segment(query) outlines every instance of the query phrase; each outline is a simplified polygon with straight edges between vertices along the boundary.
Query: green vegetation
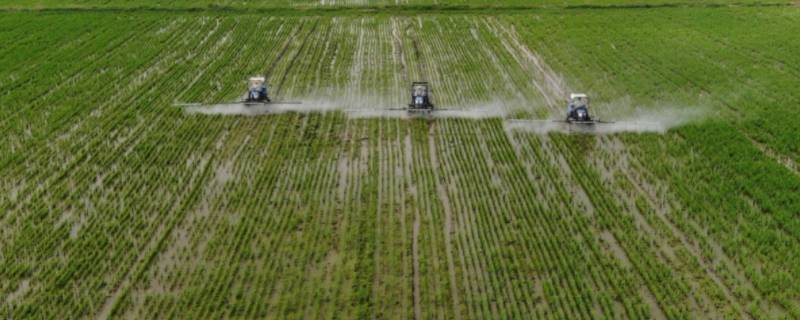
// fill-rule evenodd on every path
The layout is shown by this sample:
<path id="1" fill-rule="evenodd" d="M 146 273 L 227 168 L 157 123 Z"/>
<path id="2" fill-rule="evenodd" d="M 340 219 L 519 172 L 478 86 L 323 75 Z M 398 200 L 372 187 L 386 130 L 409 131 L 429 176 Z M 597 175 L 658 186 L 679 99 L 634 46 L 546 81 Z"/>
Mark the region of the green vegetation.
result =
<path id="1" fill-rule="evenodd" d="M 194 12 L 0 12 L 0 159 L 0 314 L 8 318 L 389 318 L 529 318 L 582 319 L 607 318 L 800 318 L 800 150 L 797 143 L 800 66 L 799 10 L 792 7 L 683 8 L 633 9 L 578 9 L 486 15 L 451 14 L 416 16 L 283 16 Z M 518 116 L 561 117 L 565 95 L 574 90 L 590 93 L 601 116 L 623 116 L 638 106 L 646 110 L 703 109 L 702 119 L 662 134 L 566 135 L 506 130 L 502 118 L 457 119 L 350 118 L 340 111 L 243 116 L 188 114 L 172 103 L 229 101 L 241 95 L 245 76 L 265 74 L 275 96 L 312 107 L 327 98 L 336 110 L 369 101 L 374 109 L 404 106 L 410 81 L 431 81 L 437 106 L 454 109 L 509 107 Z M 143 1 L 58 2 L 57 6 L 151 7 Z M 50 2 L 28 2 L 25 7 L 52 7 Z M 0 1 L 0 7 L 17 7 L 19 1 Z M 213 3 L 224 6 L 249 6 L 247 2 Z M 276 6 L 294 6 L 297 2 L 269 2 Z"/>
<path id="2" fill-rule="evenodd" d="M 271 10 L 284 8 L 301 9 L 336 9 L 359 8 L 390 9 L 402 8 L 423 11 L 433 9 L 442 10 L 465 9 L 493 9 L 512 8 L 516 9 L 533 8 L 592 7 L 633 7 L 692 6 L 766 5 L 771 6 L 792 4 L 791 0 L 198 0 L 177 0 L 171 1 L 155 0 L 0 0 L 0 8 L 9 9 L 27 9 L 38 10 L 61 9 L 144 9 L 167 10 L 218 10 L 222 9 L 238 11 Z"/>

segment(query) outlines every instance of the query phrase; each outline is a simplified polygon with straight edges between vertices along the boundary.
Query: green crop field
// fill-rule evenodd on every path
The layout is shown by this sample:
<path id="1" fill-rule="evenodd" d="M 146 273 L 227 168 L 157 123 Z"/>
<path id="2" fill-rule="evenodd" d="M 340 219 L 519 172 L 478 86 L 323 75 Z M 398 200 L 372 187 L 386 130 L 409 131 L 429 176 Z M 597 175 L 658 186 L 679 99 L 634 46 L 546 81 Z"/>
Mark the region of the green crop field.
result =
<path id="1" fill-rule="evenodd" d="M 38 1 L 0 0 L 0 225 L 0 317 L 11 319 L 131 318 L 424 319 L 800 319 L 800 33 L 800 7 L 788 2 L 586 0 L 582 1 L 370 1 L 364 4 L 335 1 Z M 511 119 L 562 119 L 570 92 L 587 92 L 597 116 L 633 125 L 579 133 L 513 127 Z M 236 101 L 244 91 L 247 77 L 264 74 L 274 99 L 303 102 L 275 113 L 182 107 L 175 104 Z M 454 116 L 426 118 L 398 116 L 385 110 L 407 106 L 411 81 L 430 81 L 434 103 Z M 656 122 L 657 130 L 637 125 Z"/>
<path id="2" fill-rule="evenodd" d="M 208 9 L 217 11 L 222 9 L 240 11 L 287 9 L 324 9 L 371 8 L 385 10 L 389 9 L 424 10 L 438 9 L 443 10 L 466 9 L 505 9 L 516 10 L 530 8 L 611 7 L 663 7 L 686 6 L 728 6 L 732 5 L 759 6 L 782 6 L 793 3 L 793 0 L 175 0 L 171 1 L 159 0 L 0 0 L 0 9 L 24 10 L 103 9 L 121 9 L 182 11 L 187 9 L 196 10 Z"/>

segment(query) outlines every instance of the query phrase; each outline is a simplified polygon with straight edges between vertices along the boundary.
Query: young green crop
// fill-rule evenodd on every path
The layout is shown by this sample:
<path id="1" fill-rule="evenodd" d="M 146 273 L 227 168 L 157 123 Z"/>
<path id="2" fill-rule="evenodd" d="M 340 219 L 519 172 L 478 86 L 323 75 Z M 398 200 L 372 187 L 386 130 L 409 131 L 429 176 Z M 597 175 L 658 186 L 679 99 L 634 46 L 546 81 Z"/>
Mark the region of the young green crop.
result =
<path id="1" fill-rule="evenodd" d="M 92 317 L 161 318 L 568 318 L 745 318 L 798 317 L 798 278 L 797 172 L 772 158 L 776 155 L 798 161 L 793 138 L 795 34 L 775 32 L 795 25 L 798 16 L 781 8 L 665 8 L 650 10 L 574 10 L 507 15 L 337 16 L 210 15 L 206 13 L 122 12 L 3 13 L 0 20 L 0 53 L 0 209 L 0 312 L 14 318 Z M 403 107 L 408 101 L 408 84 L 417 80 L 431 81 L 436 106 L 453 109 L 509 107 L 515 114 L 559 117 L 568 91 L 588 91 L 598 104 L 597 112 L 610 112 L 617 101 L 652 108 L 671 103 L 711 108 L 706 120 L 664 134 L 538 135 L 506 129 L 502 118 L 449 119 L 351 118 L 336 109 Z M 189 114 L 171 105 L 176 102 L 212 103 L 238 99 L 246 76 L 263 73 L 280 100 L 302 100 L 309 109 L 326 100 L 333 110 L 249 116 Z M 740 35 L 744 29 L 776 38 Z"/>

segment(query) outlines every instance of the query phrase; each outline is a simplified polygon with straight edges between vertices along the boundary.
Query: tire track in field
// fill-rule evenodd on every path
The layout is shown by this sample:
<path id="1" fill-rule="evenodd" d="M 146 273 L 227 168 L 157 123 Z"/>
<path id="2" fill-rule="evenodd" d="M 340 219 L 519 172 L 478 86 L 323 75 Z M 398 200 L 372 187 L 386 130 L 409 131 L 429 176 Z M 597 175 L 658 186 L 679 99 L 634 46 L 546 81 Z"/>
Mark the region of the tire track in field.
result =
<path id="1" fill-rule="evenodd" d="M 747 135 L 745 135 L 748 140 L 759 150 L 768 157 L 780 164 L 795 175 L 800 176 L 800 168 L 793 158 L 791 157 L 775 151 L 767 145 L 759 142 Z"/>
<path id="2" fill-rule="evenodd" d="M 384 225 L 381 219 L 385 216 L 383 207 L 387 200 L 387 193 L 385 189 L 387 185 L 391 186 L 391 182 L 387 183 L 384 177 L 390 176 L 390 172 L 388 168 L 388 158 L 392 155 L 387 155 L 387 150 L 391 154 L 391 143 L 384 121 L 379 121 L 378 125 L 375 145 L 373 153 L 377 158 L 378 166 L 377 171 L 378 175 L 377 182 L 377 195 L 376 199 L 377 207 L 375 211 L 375 231 L 376 235 L 388 234 L 384 229 Z M 380 264 L 382 253 L 381 240 L 377 235 L 374 239 L 369 239 L 374 242 L 373 257 L 374 267 L 376 271 L 372 281 L 372 300 L 379 301 L 381 273 Z M 389 199 L 392 196 L 388 195 Z"/>
<path id="3" fill-rule="evenodd" d="M 454 211 L 446 188 L 444 177 L 442 177 L 442 164 L 437 154 L 438 150 L 436 140 L 436 129 L 437 123 L 429 122 L 427 136 L 427 141 L 431 167 L 437 196 L 444 212 L 444 222 L 443 229 L 445 249 L 450 289 L 454 315 L 455 319 L 461 319 L 462 308 L 460 294 L 457 287 L 453 243 L 452 236 L 454 232 Z M 431 81 L 435 83 L 438 79 L 430 79 L 431 75 L 438 75 L 435 71 L 427 72 L 430 68 L 427 64 L 426 56 L 420 46 L 420 40 L 412 22 L 405 27 L 405 34 L 411 42 L 411 47 L 413 54 L 413 58 L 412 63 L 416 64 L 416 68 L 406 67 L 405 59 L 401 59 L 403 68 L 407 71 L 408 77 L 414 79 L 413 71 L 416 71 L 416 76 L 423 81 Z M 402 41 L 398 41 L 401 49 L 401 58 L 405 58 L 402 48 L 404 48 Z M 416 20 L 419 28 L 422 29 L 422 20 L 418 16 Z"/>
<path id="4" fill-rule="evenodd" d="M 298 178 L 292 179 L 295 192 L 306 192 L 309 196 L 309 201 L 298 202 L 286 207 L 286 215 L 290 216 L 298 208 L 309 208 L 305 216 L 314 221 L 326 217 L 335 212 L 335 206 L 328 204 L 334 201 L 335 195 L 326 191 L 333 189 L 337 180 L 336 167 L 339 148 L 325 146 L 338 132 L 337 120 L 342 119 L 331 115 L 313 115 L 306 118 L 306 128 L 300 131 L 304 133 L 298 141 L 310 140 L 308 134 L 316 135 L 309 149 L 327 148 L 313 159 L 306 158 L 303 152 L 298 153 L 305 165 Z M 333 264 L 336 260 L 328 260 L 331 256 L 331 252 L 324 250 L 311 250 L 316 253 L 300 253 L 300 259 L 296 260 L 305 277 L 287 283 L 288 296 L 299 294 L 304 295 L 315 295 L 320 288 L 317 284 L 326 276 L 318 274 L 321 265 L 325 266 Z M 294 244 L 294 248 L 322 248 L 331 243 L 324 239 L 325 232 L 316 228 L 320 227 L 325 228 L 328 224 L 321 221 L 317 223 L 304 223 L 299 225 L 304 235 L 303 239 Z M 310 298 L 308 302 L 290 301 L 288 308 L 304 308 L 307 315 L 313 311 L 310 305 L 315 300 Z M 283 261 L 292 261 L 294 253 L 289 253 L 281 256 Z M 313 180 L 312 186 L 308 186 L 297 182 Z M 243 287 L 248 287 L 247 283 L 238 283 Z M 322 263 L 318 262 L 320 257 L 325 257 Z M 235 276 L 230 279 L 237 279 L 241 277 Z M 246 274 L 247 269 L 240 271 Z M 292 161 L 293 166 L 298 162 Z M 277 272 L 284 272 L 279 268 Z"/>
<path id="5" fill-rule="evenodd" d="M 308 170 L 307 166 L 291 165 L 300 160 L 302 150 L 293 146 L 301 137 L 297 132 L 304 132 L 304 119 L 296 116 L 284 118 L 285 122 L 275 124 L 274 128 L 279 128 L 280 132 L 275 129 L 260 138 L 266 139 L 275 152 L 258 155 L 259 161 L 271 164 L 255 168 L 250 176 L 253 180 L 249 180 L 266 187 L 253 190 L 262 201 L 258 201 L 255 208 L 247 208 L 255 211 L 272 210 L 276 212 L 284 212 L 292 204 L 290 199 L 282 198 L 283 193 L 291 193 Z M 262 308 L 266 308 L 273 312 L 279 312 L 283 291 L 292 289 L 288 281 L 274 278 L 275 274 L 271 274 L 269 279 L 259 278 L 259 296 L 272 298 L 264 302 Z M 276 240 L 265 245 L 262 250 L 272 253 L 266 261 L 256 261 L 259 265 L 260 276 L 266 270 L 275 270 L 280 263 L 286 259 L 285 252 L 280 249 L 291 245 L 289 236 L 282 234 Z M 224 279 L 217 282 L 203 282 L 198 285 L 198 290 L 214 290 L 223 296 L 228 295 L 234 289 L 219 282 L 227 283 L 240 276 L 243 271 L 242 264 L 235 264 L 232 269 L 224 274 L 212 274 L 215 278 Z M 265 220 L 262 225 L 262 230 L 287 230 L 292 216 L 288 214 L 279 214 Z M 252 228 L 253 224 L 245 223 L 239 223 L 237 228 L 245 234 L 253 234 Z M 227 261 L 235 259 L 236 250 L 230 250 L 219 261 Z M 234 248 L 241 248 L 243 240 L 237 239 Z M 253 236 L 249 241 L 260 241 L 260 238 Z M 252 214 L 253 211 L 248 210 L 246 212 Z"/>
<path id="6" fill-rule="evenodd" d="M 413 210 L 414 218 L 412 225 L 412 272 L 413 276 L 412 289 L 414 318 L 419 319 L 423 318 L 422 309 L 421 284 L 419 272 L 420 265 L 418 244 L 421 197 L 414 178 L 415 174 L 414 147 L 412 136 L 413 127 L 405 126 L 402 144 L 403 151 L 402 156 L 403 166 L 402 170 L 406 185 L 405 196 L 413 199 L 413 208 L 406 208 L 407 201 L 402 201 L 402 211 L 405 215 L 409 210 Z M 393 65 L 400 70 L 395 70 L 393 78 L 395 89 L 391 91 L 397 95 L 397 99 L 392 99 L 393 103 L 403 97 L 402 90 L 398 91 L 401 87 L 405 86 L 411 76 L 411 71 L 407 66 L 404 41 L 401 32 L 403 22 L 396 17 L 391 17 L 391 45 Z M 401 220 L 401 228 L 405 237 L 406 231 L 405 220 L 404 216 Z"/>
<path id="7" fill-rule="evenodd" d="M 435 186 L 438 198 L 445 213 L 443 231 L 444 235 L 446 259 L 447 259 L 448 271 L 452 303 L 453 303 L 454 313 L 456 319 L 461 319 L 461 309 L 459 293 L 456 284 L 456 280 L 455 265 L 453 256 L 452 239 L 452 233 L 454 232 L 453 223 L 453 211 L 450 200 L 441 176 L 441 163 L 437 155 L 437 151 L 435 125 L 431 124 L 428 129 L 428 145 L 432 170 L 434 174 Z"/>
<path id="8" fill-rule="evenodd" d="M 412 264 L 413 284 L 412 289 L 414 318 L 418 319 L 422 318 L 420 280 L 419 271 L 419 252 L 418 245 L 420 207 L 416 205 L 412 208 L 406 208 L 404 200 L 402 204 L 404 214 L 409 210 L 414 210 L 414 220 L 412 223 Z M 410 128 L 406 128 L 403 139 L 403 168 L 402 168 L 407 186 L 407 197 L 414 199 L 412 203 L 418 204 L 419 196 L 417 192 L 417 187 L 413 178 L 413 167 L 414 163 L 413 154 L 413 146 Z M 401 219 L 401 228 L 405 235 L 405 218 Z"/>
<path id="9" fill-rule="evenodd" d="M 413 310 L 415 319 L 422 319 L 422 302 L 419 248 L 420 219 L 420 208 L 416 206 L 412 209 L 414 213 L 414 218 L 412 224 L 412 260 L 413 284 L 412 288 L 413 296 Z M 392 22 L 392 39 L 393 57 L 395 60 L 395 65 L 400 64 L 400 74 L 406 75 L 406 72 L 411 72 L 406 67 L 403 42 L 398 32 L 398 23 L 393 17 Z M 406 132 L 404 140 L 404 160 L 408 169 L 408 181 L 414 181 L 411 178 L 411 166 L 413 166 L 413 147 L 410 132 Z M 418 199 L 416 186 L 410 185 L 409 193 L 414 200 Z M 417 60 L 419 62 L 419 54 L 416 48 L 416 42 L 413 41 Z M 395 75 L 395 83 L 399 82 L 398 77 Z"/>
<path id="10" fill-rule="evenodd" d="M 326 184 L 316 191 L 325 195 L 324 200 L 319 207 L 324 208 L 326 218 L 325 225 L 326 231 L 330 232 L 330 236 L 318 240 L 314 245 L 319 246 L 330 245 L 333 249 L 337 240 L 335 232 L 336 214 L 336 194 L 328 191 L 337 189 L 337 184 L 339 177 L 337 172 L 339 155 L 343 151 L 342 144 L 331 148 L 330 156 L 326 156 L 326 162 L 329 163 L 327 170 Z M 339 249 L 329 250 L 325 254 L 323 274 L 320 281 L 330 283 L 334 270 L 341 269 L 340 263 L 337 257 Z M 342 141 L 338 139 L 343 129 L 343 124 L 338 123 L 342 119 L 337 117 L 335 122 L 328 120 L 330 127 L 327 131 L 326 140 L 331 141 Z M 334 299 L 325 300 L 324 298 L 319 301 L 315 301 L 315 310 L 316 314 L 310 315 L 307 318 L 318 318 L 322 317 L 322 309 L 331 305 L 330 303 L 321 304 L 322 301 L 331 301 Z M 317 292 L 319 287 L 326 288 L 325 293 L 329 295 L 333 293 L 330 285 L 323 285 L 310 289 L 308 293 Z"/>
<path id="11" fill-rule="evenodd" d="M 265 244 L 263 251 L 273 253 L 267 257 L 266 261 L 255 261 L 259 266 L 260 273 L 271 271 L 265 278 L 261 278 L 260 295 L 264 297 L 270 297 L 268 301 L 264 301 L 265 307 L 272 313 L 278 313 L 287 308 L 286 303 L 293 303 L 281 297 L 294 289 L 293 279 L 284 279 L 280 277 L 280 265 L 288 259 L 288 252 L 282 249 L 293 246 L 293 237 L 286 233 L 278 233 L 292 228 L 292 215 L 288 214 L 295 203 L 292 197 L 285 198 L 285 194 L 295 193 L 302 186 L 300 181 L 304 181 L 305 174 L 316 171 L 303 159 L 303 148 L 296 148 L 296 142 L 303 138 L 301 133 L 305 131 L 308 119 L 297 115 L 284 118 L 284 122 L 275 124 L 280 128 L 280 132 L 273 131 L 268 138 L 270 143 L 275 143 L 275 152 L 269 154 L 258 160 L 276 164 L 259 168 L 253 176 L 264 188 L 256 188 L 261 200 L 255 211 L 248 211 L 248 216 L 251 220 L 253 212 L 258 212 L 262 210 L 271 210 L 278 213 L 265 221 L 261 230 L 275 230 L 278 235 L 277 240 Z M 242 272 L 246 272 L 246 268 L 238 264 L 231 273 L 219 275 L 226 283 L 241 277 Z M 200 287 L 220 291 L 225 295 L 230 295 L 233 289 L 219 283 L 204 284 Z M 242 223 L 239 228 L 249 228 L 251 234 L 256 232 L 250 223 Z M 238 252 L 232 251 L 222 261 L 226 259 L 233 259 Z M 254 237 L 254 241 L 261 241 L 261 237 Z M 295 165 L 301 162 L 305 165 Z M 240 247 L 245 244 L 240 244 L 235 247 Z"/>
<path id="12" fill-rule="evenodd" d="M 489 45 L 487 40 L 480 35 L 477 28 L 479 27 L 475 21 L 471 21 L 470 28 L 470 33 L 472 37 L 478 45 L 484 56 L 488 57 L 492 61 L 491 65 L 494 69 L 496 73 L 502 77 L 502 82 L 508 92 L 512 92 L 514 94 L 515 98 L 521 101 L 526 101 L 526 98 L 517 85 L 512 76 L 505 67 L 505 65 L 500 61 L 498 56 Z M 488 26 L 485 20 L 483 20 L 483 25 Z"/>
<path id="13" fill-rule="evenodd" d="M 422 306 L 422 290 L 420 264 L 420 247 L 419 242 L 421 218 L 420 209 L 418 205 L 411 209 L 414 214 L 412 224 L 412 275 L 413 309 L 414 319 L 423 319 Z M 393 17 L 391 21 L 391 46 L 394 65 L 400 65 L 400 72 L 395 74 L 394 79 L 396 86 L 400 85 L 401 80 L 411 76 L 411 70 L 406 65 L 403 41 L 399 33 L 399 22 Z M 404 161 L 408 167 L 407 169 L 408 181 L 414 181 L 411 178 L 411 168 L 413 165 L 413 149 L 410 131 L 406 132 L 404 140 Z M 413 26 L 409 24 L 404 29 L 407 36 L 411 38 L 418 67 L 417 71 L 422 72 L 420 65 L 420 57 L 416 42 L 416 38 L 409 34 L 409 29 Z M 416 186 L 410 185 L 410 191 L 411 197 L 417 201 L 418 197 Z M 364 41 L 359 38 L 359 42 Z"/>
<path id="14" fill-rule="evenodd" d="M 353 121 L 345 121 L 341 136 L 341 142 L 339 158 L 337 165 L 337 194 L 335 202 L 337 208 L 336 224 L 335 228 L 340 240 L 337 243 L 336 248 L 345 248 L 348 246 L 347 241 L 347 231 L 352 223 L 348 216 L 349 215 L 350 205 L 348 199 L 353 199 L 352 195 L 355 184 L 356 167 L 357 161 L 353 159 L 357 151 L 355 141 L 358 134 L 358 129 Z M 343 294 L 342 290 L 349 285 L 342 284 L 334 294 L 335 297 Z M 343 297 L 341 303 L 345 303 L 345 299 L 351 297 Z M 351 279 L 346 279 L 350 282 L 354 281 Z M 351 286 L 353 284 L 347 283 Z"/>
<path id="15" fill-rule="evenodd" d="M 401 165 L 400 172 L 403 176 L 406 187 L 399 190 L 398 198 L 401 199 L 400 210 L 402 214 L 400 218 L 401 240 L 402 247 L 406 249 L 406 244 L 408 243 L 407 234 L 406 216 L 410 210 L 417 210 L 417 207 L 411 208 L 407 205 L 409 196 L 413 200 L 412 204 L 419 204 L 417 189 L 413 175 L 413 147 L 411 133 L 409 127 L 403 126 L 403 130 L 399 130 L 398 137 L 402 135 L 403 139 L 401 147 L 403 151 L 398 160 Z M 412 252 L 412 269 L 410 273 L 408 270 L 407 256 L 404 249 L 402 257 L 402 275 L 414 274 L 414 261 Z M 401 308 L 408 309 L 406 302 L 407 298 L 402 300 Z M 414 293 L 414 285 L 412 282 L 412 297 Z"/>

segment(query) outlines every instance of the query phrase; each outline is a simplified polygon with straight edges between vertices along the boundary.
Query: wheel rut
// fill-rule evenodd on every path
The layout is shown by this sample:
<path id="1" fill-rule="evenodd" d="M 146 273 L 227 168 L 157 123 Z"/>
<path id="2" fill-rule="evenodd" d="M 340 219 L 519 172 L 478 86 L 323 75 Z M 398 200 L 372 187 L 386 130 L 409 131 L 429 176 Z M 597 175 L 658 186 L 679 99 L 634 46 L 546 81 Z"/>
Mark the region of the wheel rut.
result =
<path id="1" fill-rule="evenodd" d="M 453 229 L 453 211 L 449 197 L 441 176 L 440 161 L 437 155 L 436 136 L 435 124 L 430 124 L 428 131 L 428 143 L 431 165 L 434 173 L 434 177 L 437 194 L 445 215 L 445 219 L 443 229 L 445 244 L 445 251 L 447 259 L 449 281 L 452 301 L 456 319 L 461 319 L 460 300 L 458 289 L 456 283 L 456 279 L 455 264 L 453 256 L 452 240 Z"/>

